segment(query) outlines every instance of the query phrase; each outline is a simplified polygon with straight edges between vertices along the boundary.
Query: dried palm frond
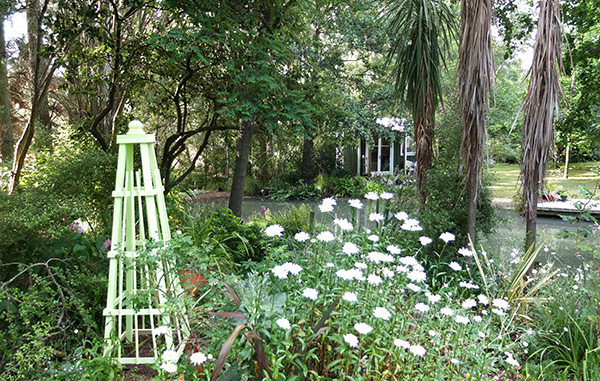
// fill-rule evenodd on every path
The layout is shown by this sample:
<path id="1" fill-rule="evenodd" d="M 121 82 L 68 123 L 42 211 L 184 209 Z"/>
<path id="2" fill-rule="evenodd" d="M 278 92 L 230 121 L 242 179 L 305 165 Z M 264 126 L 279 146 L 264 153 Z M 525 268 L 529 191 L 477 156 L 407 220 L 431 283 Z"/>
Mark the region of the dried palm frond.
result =
<path id="1" fill-rule="evenodd" d="M 461 146 L 461 152 L 465 159 L 467 184 L 469 196 L 469 235 L 474 239 L 475 227 L 476 205 L 480 183 L 480 176 L 483 164 L 483 151 L 486 134 L 485 116 L 488 106 L 488 93 L 494 78 L 494 66 L 491 30 L 492 8 L 492 0 L 462 0 L 461 7 L 462 32 L 459 51 L 459 61 L 458 72 L 460 88 L 460 100 L 463 112 L 463 126 Z"/>
<path id="2" fill-rule="evenodd" d="M 527 226 L 527 236 L 526 249 L 535 244 L 537 205 L 540 187 L 543 187 L 548 161 L 552 150 L 554 138 L 554 114 L 558 114 L 559 98 L 561 91 L 559 76 L 559 66 L 562 70 L 562 45 L 559 0 L 539 0 L 539 6 L 540 12 L 529 85 L 524 102 L 525 113 L 522 134 L 521 182 Z"/>

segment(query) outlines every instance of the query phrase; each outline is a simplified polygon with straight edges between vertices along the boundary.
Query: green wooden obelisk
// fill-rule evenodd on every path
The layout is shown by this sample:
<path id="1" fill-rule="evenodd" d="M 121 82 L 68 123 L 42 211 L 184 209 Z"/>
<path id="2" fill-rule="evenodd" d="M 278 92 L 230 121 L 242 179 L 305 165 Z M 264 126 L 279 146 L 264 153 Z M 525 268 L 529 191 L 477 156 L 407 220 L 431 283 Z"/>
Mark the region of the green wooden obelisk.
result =
<path id="1" fill-rule="evenodd" d="M 158 248 L 164 247 L 171 238 L 161 179 L 153 145 L 156 137 L 145 133 L 141 121 L 131 121 L 128 133 L 117 137 L 119 149 L 115 189 L 113 193 L 114 203 L 111 248 L 108 253 L 109 263 L 107 302 L 103 313 L 105 318 L 105 355 L 112 356 L 123 364 L 154 363 L 162 350 L 174 350 L 181 354 L 189 333 L 184 307 L 173 302 L 182 291 L 177 274 L 171 270 L 164 259 L 138 261 L 141 255 L 156 255 Z M 169 309 L 165 308 L 169 299 Z M 153 247 L 147 247 L 150 241 Z"/>

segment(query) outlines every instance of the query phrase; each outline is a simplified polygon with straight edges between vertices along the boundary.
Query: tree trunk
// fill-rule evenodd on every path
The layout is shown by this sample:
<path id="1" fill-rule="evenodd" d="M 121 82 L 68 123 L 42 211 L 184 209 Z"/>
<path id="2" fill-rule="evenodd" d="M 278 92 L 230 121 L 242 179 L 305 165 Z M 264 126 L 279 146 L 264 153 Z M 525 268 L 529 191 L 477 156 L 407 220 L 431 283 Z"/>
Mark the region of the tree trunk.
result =
<path id="1" fill-rule="evenodd" d="M 314 158 L 314 141 L 312 137 L 306 138 L 305 136 L 303 144 L 302 160 L 301 169 L 301 177 L 304 182 L 308 184 L 313 183 L 315 179 Z"/>
<path id="2" fill-rule="evenodd" d="M 433 156 L 433 137 L 434 139 L 433 122 L 434 112 L 432 95 L 432 90 L 428 89 L 426 93 L 426 97 L 423 108 L 423 114 L 414 116 L 415 124 L 414 129 L 416 153 L 416 175 L 417 193 L 421 201 L 421 210 L 426 202 L 427 194 L 425 189 L 427 172 L 431 168 Z"/>
<path id="3" fill-rule="evenodd" d="M 3 15 L 0 19 L 0 156 L 2 157 L 2 161 L 5 162 L 12 160 L 14 147 L 11 114 L 11 107 L 7 68 L 7 58 L 4 28 L 3 24 L 5 19 Z"/>
<path id="4" fill-rule="evenodd" d="M 241 217 L 244 186 L 245 179 L 251 148 L 252 137 L 254 128 L 254 120 L 242 122 L 241 130 L 236 145 L 236 158 L 229 202 L 229 207 L 235 216 Z"/>
<path id="5" fill-rule="evenodd" d="M 30 37 L 29 44 L 29 58 L 32 72 L 33 92 L 31 103 L 31 113 L 27 124 L 15 148 L 14 159 L 9 187 L 9 194 L 15 191 L 20 179 L 20 174 L 24 164 L 25 158 L 33 140 L 35 125 L 40 116 L 40 108 L 49 88 L 51 79 L 56 68 L 55 64 L 48 66 L 48 59 L 40 60 L 40 53 L 42 48 L 41 27 L 41 22 L 42 16 L 46 11 L 48 4 L 47 0 L 41 8 L 37 0 L 31 0 L 27 2 L 27 13 L 28 33 Z"/>
<path id="6" fill-rule="evenodd" d="M 263 130 L 259 133 L 257 133 L 258 146 L 259 152 L 255 155 L 257 163 L 257 178 L 262 181 L 264 181 L 268 178 L 269 170 L 268 171 L 269 165 L 268 158 L 269 160 L 268 147 L 268 137 L 267 132 Z"/>
<path id="7" fill-rule="evenodd" d="M 537 202 L 539 195 L 539 181 L 535 181 L 539 178 L 539 170 L 536 170 L 533 177 L 534 181 L 525 185 L 529 187 L 525 193 L 533 196 L 526 198 L 525 205 L 525 216 L 526 228 L 525 247 L 525 251 L 535 249 L 537 230 Z"/>
<path id="8" fill-rule="evenodd" d="M 467 216 L 468 228 L 468 234 L 472 242 L 475 243 L 476 239 L 476 222 L 479 187 L 479 174 L 480 168 L 477 167 L 477 161 L 480 160 L 479 150 L 482 147 L 468 147 L 469 151 L 465 154 L 469 155 L 467 162 L 471 165 L 467 167 L 467 183 L 466 183 L 468 194 L 468 212 Z M 477 126 L 473 126 L 468 130 L 470 134 L 469 142 L 474 142 L 478 141 L 478 137 L 472 135 L 476 135 L 477 130 Z M 471 115 L 467 113 L 465 116 L 465 124 L 470 123 L 476 123 L 476 119 Z"/>
<path id="9" fill-rule="evenodd" d="M 564 179 L 568 179 L 569 172 L 570 156 L 570 138 L 571 137 L 567 136 L 566 148 L 565 157 L 565 166 L 563 176 Z"/>
<path id="10" fill-rule="evenodd" d="M 466 178 L 466 184 L 468 196 L 468 234 L 474 244 L 476 237 L 476 221 L 479 192 L 481 183 L 480 176 L 483 165 L 483 151 L 486 133 L 485 116 L 487 109 L 488 93 L 494 76 L 491 33 L 492 5 L 492 0 L 462 0 L 461 5 L 461 12 L 462 26 L 459 56 L 460 101 L 463 112 L 463 125 L 461 151 L 465 158 Z"/>
<path id="11" fill-rule="evenodd" d="M 41 70 L 47 66 L 46 60 L 40 53 L 43 47 L 43 43 L 40 37 L 41 29 L 42 11 L 39 0 L 29 0 L 27 3 L 27 22 L 28 26 L 27 31 L 30 71 L 33 73 L 32 78 L 36 78 L 35 72 Z M 35 122 L 39 122 L 39 126 L 43 127 L 43 136 L 36 140 L 35 145 L 40 148 L 52 150 L 50 110 L 48 96 L 47 92 L 39 92 L 39 102 L 36 115 Z M 33 86 L 36 87 L 40 86 L 39 80 L 41 76 L 37 75 L 38 80 L 34 82 Z"/>

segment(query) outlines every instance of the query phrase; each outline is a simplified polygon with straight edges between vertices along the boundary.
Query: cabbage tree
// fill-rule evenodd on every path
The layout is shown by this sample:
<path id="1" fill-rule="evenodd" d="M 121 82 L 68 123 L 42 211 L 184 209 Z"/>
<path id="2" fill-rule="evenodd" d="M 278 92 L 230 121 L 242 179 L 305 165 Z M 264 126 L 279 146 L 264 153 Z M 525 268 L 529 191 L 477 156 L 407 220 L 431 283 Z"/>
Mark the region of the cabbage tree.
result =
<path id="1" fill-rule="evenodd" d="M 417 177 L 417 189 L 423 206 L 427 197 L 424 190 L 427 170 L 431 167 L 433 158 L 434 124 L 435 111 L 442 98 L 442 66 L 444 62 L 444 54 L 450 43 L 454 25 L 454 15 L 444 0 L 386 0 L 385 14 L 388 20 L 387 29 L 391 42 L 388 59 L 393 75 L 396 99 L 410 110 L 414 123 L 414 137 L 416 149 Z"/>

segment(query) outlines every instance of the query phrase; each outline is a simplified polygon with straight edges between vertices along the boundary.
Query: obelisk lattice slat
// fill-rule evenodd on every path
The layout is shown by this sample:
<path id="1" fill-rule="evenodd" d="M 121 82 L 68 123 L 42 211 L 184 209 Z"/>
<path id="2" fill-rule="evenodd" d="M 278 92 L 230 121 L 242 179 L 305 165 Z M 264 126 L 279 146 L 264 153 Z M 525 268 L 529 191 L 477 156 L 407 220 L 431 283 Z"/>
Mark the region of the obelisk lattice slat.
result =
<path id="1" fill-rule="evenodd" d="M 129 124 L 129 133 L 118 136 L 119 153 L 115 189 L 113 193 L 114 205 L 111 249 L 108 253 L 109 267 L 107 302 L 104 312 L 105 320 L 105 355 L 114 356 L 122 364 L 154 363 L 160 354 L 158 350 L 174 350 L 181 354 L 189 333 L 183 305 L 165 308 L 167 299 L 174 300 L 182 291 L 177 274 L 170 270 L 168 264 L 159 259 L 151 269 L 147 261 L 138 261 L 140 254 L 156 255 L 156 247 L 164 246 L 171 239 L 161 179 L 153 146 L 155 139 L 154 135 L 145 134 L 141 122 L 134 121 Z M 154 331 L 159 326 L 169 327 L 166 334 L 156 335 Z M 134 150 L 139 145 L 139 156 Z M 146 246 L 150 240 L 152 248 Z"/>

